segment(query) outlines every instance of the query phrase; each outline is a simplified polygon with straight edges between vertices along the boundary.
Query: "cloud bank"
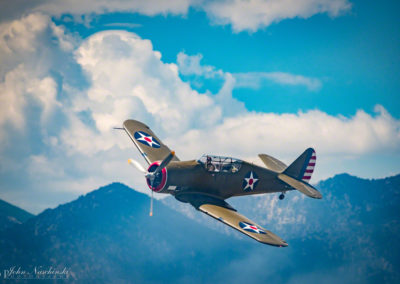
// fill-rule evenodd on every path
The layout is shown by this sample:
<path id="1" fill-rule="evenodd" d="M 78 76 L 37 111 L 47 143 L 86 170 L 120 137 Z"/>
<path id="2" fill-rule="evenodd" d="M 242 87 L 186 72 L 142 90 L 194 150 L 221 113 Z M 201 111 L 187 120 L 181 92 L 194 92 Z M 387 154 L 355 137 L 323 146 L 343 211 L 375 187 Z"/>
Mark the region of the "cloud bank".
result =
<path id="1" fill-rule="evenodd" d="M 230 24 L 235 32 L 239 32 L 245 30 L 253 32 L 285 19 L 300 18 L 308 18 L 314 15 L 322 13 L 326 13 L 332 17 L 335 17 L 351 9 L 351 4 L 346 0 L 260 0 L 223 0 L 209 2 L 204 8 L 215 23 L 220 24 Z"/>
<path id="2" fill-rule="evenodd" d="M 214 24 L 223 25 L 231 25 L 234 32 L 248 31 L 253 32 L 285 19 L 300 18 L 308 18 L 317 14 L 325 13 L 332 17 L 336 17 L 350 10 L 351 6 L 348 0 L 244 0 L 219 0 L 215 1 L 195 0 L 161 1 L 163 0 L 141 0 L 129 1 L 119 0 L 115 1 L 95 0 L 84 1 L 68 0 L 63 0 L 23 1 L 17 0 L 4 6 L 0 13 L 0 18 L 5 19 L 16 18 L 21 16 L 29 11 L 40 12 L 54 16 L 59 16 L 65 14 L 71 14 L 79 17 L 83 16 L 87 18 L 94 14 L 102 14 L 110 12 L 118 12 L 137 13 L 149 16 L 160 15 L 174 15 L 185 16 L 190 8 L 198 10 L 205 11 L 208 16 Z"/>

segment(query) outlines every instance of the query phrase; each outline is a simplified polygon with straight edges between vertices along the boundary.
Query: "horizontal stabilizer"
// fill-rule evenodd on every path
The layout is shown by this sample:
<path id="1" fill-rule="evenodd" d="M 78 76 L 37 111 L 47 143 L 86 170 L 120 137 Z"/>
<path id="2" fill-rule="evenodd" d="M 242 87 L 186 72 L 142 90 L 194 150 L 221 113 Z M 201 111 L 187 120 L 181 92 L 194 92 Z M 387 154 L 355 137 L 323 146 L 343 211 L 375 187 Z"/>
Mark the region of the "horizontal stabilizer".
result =
<path id="1" fill-rule="evenodd" d="M 259 157 L 263 162 L 267 168 L 273 171 L 281 173 L 282 172 L 287 168 L 287 165 L 275 158 L 266 154 L 258 154 Z"/>
<path id="2" fill-rule="evenodd" d="M 322 196 L 320 192 L 309 184 L 304 182 L 305 181 L 298 180 L 289 176 L 285 174 L 279 174 L 278 177 L 281 180 L 295 189 L 312 198 L 321 199 L 322 199 Z"/>

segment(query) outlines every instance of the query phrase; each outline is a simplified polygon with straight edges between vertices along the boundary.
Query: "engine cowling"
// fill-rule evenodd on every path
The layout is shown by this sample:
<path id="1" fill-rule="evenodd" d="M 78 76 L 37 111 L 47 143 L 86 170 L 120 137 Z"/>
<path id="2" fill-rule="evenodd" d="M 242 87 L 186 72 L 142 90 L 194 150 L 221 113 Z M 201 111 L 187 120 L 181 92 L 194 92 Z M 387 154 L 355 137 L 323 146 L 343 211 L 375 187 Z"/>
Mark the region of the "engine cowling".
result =
<path id="1" fill-rule="evenodd" d="M 151 186 L 151 182 L 150 178 L 146 178 L 147 183 L 149 188 L 153 191 L 155 192 L 159 192 L 163 190 L 167 182 L 168 175 L 167 173 L 167 169 L 165 168 L 163 168 L 155 177 L 153 181 L 153 183 Z M 150 172 L 154 172 L 156 169 L 161 163 L 160 161 L 155 161 L 157 162 L 154 162 L 149 166 L 147 171 Z"/>

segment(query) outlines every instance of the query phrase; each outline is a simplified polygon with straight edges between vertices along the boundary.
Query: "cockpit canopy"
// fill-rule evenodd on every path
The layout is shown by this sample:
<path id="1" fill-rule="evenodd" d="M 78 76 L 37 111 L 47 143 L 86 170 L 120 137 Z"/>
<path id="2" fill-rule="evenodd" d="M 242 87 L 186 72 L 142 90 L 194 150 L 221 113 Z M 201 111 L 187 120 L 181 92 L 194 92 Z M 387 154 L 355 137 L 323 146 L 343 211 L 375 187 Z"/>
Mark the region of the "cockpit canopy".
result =
<path id="1" fill-rule="evenodd" d="M 208 155 L 203 155 L 198 161 L 207 171 L 212 172 L 214 172 L 235 173 L 239 171 L 243 162 L 243 161 L 235 158 L 229 157 L 220 156 Z"/>

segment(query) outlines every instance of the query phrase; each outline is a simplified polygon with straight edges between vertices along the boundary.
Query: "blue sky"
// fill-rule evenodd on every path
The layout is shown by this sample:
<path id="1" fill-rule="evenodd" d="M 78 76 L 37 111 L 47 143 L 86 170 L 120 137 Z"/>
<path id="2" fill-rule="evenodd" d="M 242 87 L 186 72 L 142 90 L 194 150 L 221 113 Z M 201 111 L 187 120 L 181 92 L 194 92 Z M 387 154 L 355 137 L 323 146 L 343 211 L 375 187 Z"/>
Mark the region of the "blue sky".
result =
<path id="1" fill-rule="evenodd" d="M 400 5 L 395 1 L 373 1 L 321 0 L 283 1 L 275 3 L 269 0 L 237 1 L 188 1 L 161 2 L 155 0 L 144 2 L 114 2 L 88 1 L 79 5 L 72 1 L 53 1 L 20 5 L 9 4 L 0 14 L 0 101 L 0 197 L 35 212 L 71 199 L 94 188 L 113 181 L 120 181 L 147 193 L 142 177 L 126 166 L 127 157 L 140 158 L 126 136 L 111 130 L 129 117 L 148 123 L 183 159 L 195 158 L 207 152 L 234 156 L 259 163 L 257 153 L 268 153 L 290 164 L 306 147 L 313 146 L 317 151 L 318 163 L 312 182 L 343 172 L 369 178 L 379 178 L 400 172 L 400 106 L 398 95 L 400 88 L 400 21 L 396 13 Z"/>
<path id="2" fill-rule="evenodd" d="M 234 96 L 244 102 L 249 110 L 284 113 L 318 108 L 330 114 L 352 115 L 360 108 L 372 114 L 375 104 L 381 104 L 394 116 L 398 118 L 400 114 L 400 102 L 396 98 L 399 88 L 398 78 L 400 59 L 400 37 L 398 31 L 400 21 L 395 12 L 398 4 L 393 1 L 382 3 L 371 1 L 358 2 L 352 1 L 352 8 L 343 15 L 333 18 L 323 14 L 317 14 L 306 20 L 297 18 L 283 21 L 253 32 L 243 31 L 233 33 L 230 26 L 211 25 L 205 13 L 191 8 L 185 16 L 161 16 L 149 17 L 138 14 L 122 13 L 114 13 L 97 16 L 89 28 L 83 25 L 67 24 L 68 29 L 75 30 L 85 37 L 103 29 L 125 29 L 136 33 L 143 38 L 151 39 L 155 50 L 161 51 L 164 62 L 175 62 L 177 54 L 182 51 L 191 55 L 199 53 L 203 55 L 202 63 L 233 73 L 282 71 L 320 79 L 324 85 L 319 91 L 312 91 L 302 88 L 283 88 L 279 86 L 265 84 L 256 90 L 235 90 Z M 210 89 L 207 84 L 199 90 Z"/>

